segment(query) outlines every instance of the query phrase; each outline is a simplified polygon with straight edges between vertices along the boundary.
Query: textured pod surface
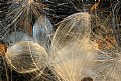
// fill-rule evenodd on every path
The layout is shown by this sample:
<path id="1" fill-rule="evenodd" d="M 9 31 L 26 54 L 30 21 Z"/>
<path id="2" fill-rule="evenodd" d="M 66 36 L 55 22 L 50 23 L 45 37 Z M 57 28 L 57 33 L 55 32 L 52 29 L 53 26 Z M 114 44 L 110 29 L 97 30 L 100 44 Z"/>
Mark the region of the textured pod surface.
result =
<path id="1" fill-rule="evenodd" d="M 30 42 L 26 41 L 28 42 L 20 42 L 16 44 L 11 47 L 8 48 L 6 54 L 6 55 L 7 60 L 9 63 L 14 69 L 15 70 L 21 73 L 28 73 L 36 70 L 41 69 L 47 66 L 47 55 L 45 50 L 41 46 L 36 43 L 32 42 L 28 41 Z"/>

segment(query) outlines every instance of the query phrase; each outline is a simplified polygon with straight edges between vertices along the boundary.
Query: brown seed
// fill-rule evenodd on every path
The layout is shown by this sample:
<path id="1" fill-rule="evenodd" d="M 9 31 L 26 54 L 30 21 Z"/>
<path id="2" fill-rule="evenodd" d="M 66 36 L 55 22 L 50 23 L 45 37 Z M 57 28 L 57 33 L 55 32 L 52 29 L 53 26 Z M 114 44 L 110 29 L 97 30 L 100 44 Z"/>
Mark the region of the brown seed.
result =
<path id="1" fill-rule="evenodd" d="M 85 77 L 80 81 L 92 81 L 94 80 L 90 77 Z"/>

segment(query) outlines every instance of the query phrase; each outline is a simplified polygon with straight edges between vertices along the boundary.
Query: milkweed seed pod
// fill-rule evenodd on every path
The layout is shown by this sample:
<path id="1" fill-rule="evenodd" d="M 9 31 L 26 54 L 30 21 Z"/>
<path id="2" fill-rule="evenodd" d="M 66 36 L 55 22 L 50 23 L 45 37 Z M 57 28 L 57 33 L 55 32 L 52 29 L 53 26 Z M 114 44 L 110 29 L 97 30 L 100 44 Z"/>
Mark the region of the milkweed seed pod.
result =
<path id="1" fill-rule="evenodd" d="M 88 13 L 82 12 L 84 13 L 77 13 L 70 16 L 66 18 L 62 21 L 57 24 L 58 29 L 56 31 L 52 41 L 51 54 L 53 55 L 50 55 L 50 61 L 48 62 L 52 62 L 52 63 L 55 68 L 55 70 L 59 76 L 60 76 L 66 81 L 66 80 L 73 81 L 77 81 L 81 80 L 85 77 L 92 77 L 94 80 L 98 81 L 99 79 L 100 81 L 104 79 L 104 77 L 100 74 L 98 76 L 98 68 L 102 67 L 103 65 L 102 65 L 99 67 L 98 63 L 103 64 L 103 62 L 105 66 L 106 62 L 107 64 L 106 60 L 109 60 L 109 66 L 112 65 L 111 62 L 111 58 L 113 59 L 117 58 L 118 54 L 117 52 L 116 54 L 116 50 L 112 49 L 114 47 L 115 48 L 116 41 L 114 44 L 114 46 L 109 40 L 115 41 L 115 39 L 113 36 L 112 30 L 108 24 L 102 22 L 102 21 L 99 17 L 92 15 Z M 100 48 L 98 42 L 100 40 L 104 42 L 100 44 L 104 44 L 106 46 Z M 111 36 L 112 38 L 108 40 L 106 40 L 106 36 Z M 107 49 L 108 45 L 111 45 L 112 47 Z M 110 61 L 109 59 L 110 57 Z M 108 69 L 107 67 L 106 69 Z M 105 74 L 107 74 L 106 72 Z M 101 78 L 102 76 L 103 78 Z M 105 42 L 107 43 L 104 43 Z"/>
<path id="2" fill-rule="evenodd" d="M 58 28 L 55 33 L 52 41 L 51 54 L 49 59 L 50 65 L 52 65 L 55 69 L 55 70 L 60 77 L 65 81 L 79 81 L 84 77 L 89 76 L 94 78 L 95 75 L 92 70 L 91 67 L 92 66 L 94 62 L 93 61 L 95 58 L 95 56 L 98 52 L 98 48 L 97 44 L 90 39 L 91 31 L 91 18 L 90 14 L 86 13 L 76 13 L 66 18 L 61 22 L 57 24 Z"/>
<path id="3" fill-rule="evenodd" d="M 56 31 L 52 41 L 55 46 L 57 44 L 60 48 L 65 46 L 65 45 L 70 43 L 71 42 L 76 42 L 74 41 L 82 39 L 86 37 L 87 38 L 89 38 L 91 32 L 91 28 L 90 15 L 87 13 L 78 13 L 74 14 L 66 18 L 62 21 L 57 24 L 58 29 Z"/>
<path id="4" fill-rule="evenodd" d="M 15 0 L 7 2 L 12 4 L 10 5 L 7 13 L 5 18 L 6 24 L 7 25 L 5 29 L 6 30 L 7 30 L 6 34 L 8 34 L 12 32 L 17 30 L 21 30 L 28 34 L 28 35 L 32 36 L 32 27 L 38 17 L 42 14 L 45 14 L 42 12 L 42 8 L 45 6 L 40 2 L 42 1 L 36 0 Z"/>
<path id="5" fill-rule="evenodd" d="M 111 26 L 108 22 L 107 20 L 104 22 L 97 16 L 90 14 L 87 13 L 87 12 L 83 12 L 81 13 L 77 13 L 70 16 L 66 18 L 62 21 L 57 24 L 57 29 L 54 36 L 52 41 L 54 42 L 54 45 L 58 44 L 58 49 L 59 47 L 61 48 L 65 45 L 69 43 L 70 42 L 78 40 L 85 38 L 88 38 L 99 44 L 98 47 L 101 49 L 106 49 L 115 48 L 116 44 L 116 41 L 114 36 L 113 33 Z"/>
<path id="6" fill-rule="evenodd" d="M 41 69 L 46 67 L 47 65 L 47 54 L 44 48 L 37 44 L 37 43 L 30 41 L 23 42 L 25 41 L 21 42 L 19 42 L 8 48 L 5 57 L 6 55 L 6 59 L 9 65 L 16 71 L 20 73 L 27 73 L 32 72 L 37 70 L 41 70 Z"/>
<path id="7" fill-rule="evenodd" d="M 45 15 L 41 15 L 37 20 L 33 26 L 33 39 L 41 45 L 46 48 L 48 48 L 49 47 L 52 35 L 54 33 L 54 29 L 52 25 L 48 19 Z"/>

